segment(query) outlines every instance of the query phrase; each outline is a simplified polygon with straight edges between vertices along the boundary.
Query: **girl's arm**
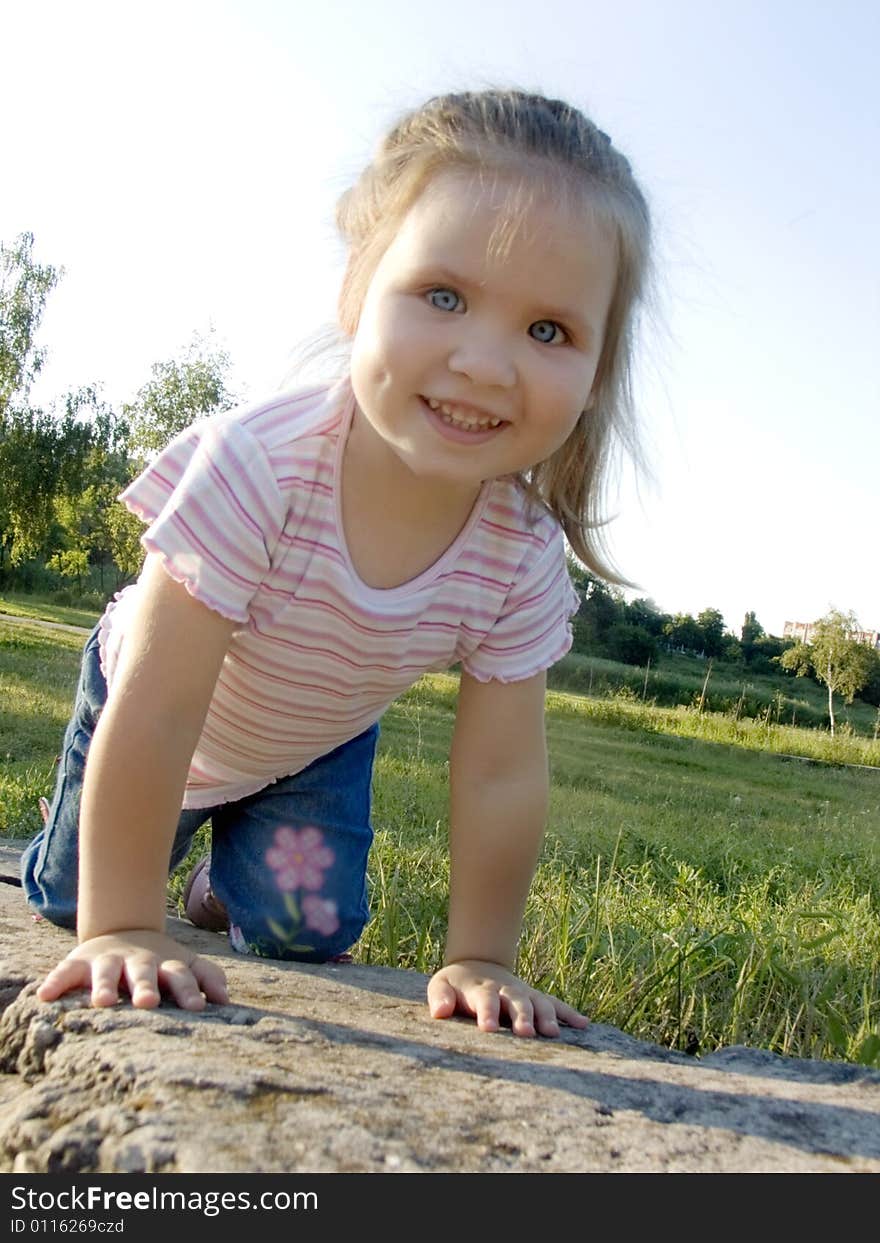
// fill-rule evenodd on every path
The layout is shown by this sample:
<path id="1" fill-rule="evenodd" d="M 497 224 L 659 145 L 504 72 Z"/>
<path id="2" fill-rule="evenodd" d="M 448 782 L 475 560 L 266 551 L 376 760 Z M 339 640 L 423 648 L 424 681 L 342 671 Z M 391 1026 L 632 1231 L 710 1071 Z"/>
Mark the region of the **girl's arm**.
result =
<path id="1" fill-rule="evenodd" d="M 480 682 L 463 672 L 450 757 L 450 832 L 451 876 L 446 964 L 429 982 L 428 999 L 434 1017 L 447 1017 L 460 1009 L 475 1016 L 481 1030 L 497 1030 L 501 1011 L 507 1012 L 516 1035 L 558 1035 L 560 1019 L 574 1026 L 585 1026 L 587 1020 L 570 1007 L 527 986 L 512 973 L 526 900 L 543 838 L 547 814 L 549 783 L 544 720 L 546 678 L 543 672 L 528 679 L 512 683 Z"/>
<path id="2" fill-rule="evenodd" d="M 157 1005 L 162 985 L 187 1009 L 205 1005 L 200 989 L 212 1000 L 225 1000 L 224 974 L 215 965 L 201 960 L 165 935 L 166 888 L 171 847 L 179 817 L 188 770 L 235 625 L 195 599 L 165 572 L 158 557 L 148 556 L 140 581 L 137 607 L 125 637 L 113 684 L 90 745 L 81 804 L 79 850 L 78 947 L 45 979 L 38 995 L 48 1001 L 64 992 L 91 984 L 93 1005 L 113 1004 L 124 979 L 135 1005 Z"/>

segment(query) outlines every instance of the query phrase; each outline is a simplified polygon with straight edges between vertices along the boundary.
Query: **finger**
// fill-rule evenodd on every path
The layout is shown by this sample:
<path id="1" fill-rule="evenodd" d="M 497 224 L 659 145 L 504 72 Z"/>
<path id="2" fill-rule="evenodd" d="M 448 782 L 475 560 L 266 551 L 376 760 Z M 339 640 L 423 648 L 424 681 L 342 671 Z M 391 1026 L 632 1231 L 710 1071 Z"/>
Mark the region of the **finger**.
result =
<path id="1" fill-rule="evenodd" d="M 36 994 L 41 1001 L 53 1001 L 67 992 L 89 986 L 91 976 L 90 965 L 87 961 L 72 959 L 65 960 L 50 971 L 38 986 Z"/>
<path id="2" fill-rule="evenodd" d="M 536 1033 L 534 1008 L 529 997 L 520 994 L 507 992 L 502 989 L 501 996 L 507 1013 L 510 1019 L 512 1031 L 516 1035 L 526 1037 L 534 1037 Z"/>
<path id="3" fill-rule="evenodd" d="M 181 1008 L 189 1010 L 203 1010 L 206 1002 L 190 966 L 179 960 L 164 960 L 158 973 L 161 983 Z"/>
<path id="4" fill-rule="evenodd" d="M 91 981 L 92 985 L 91 1000 L 92 1007 L 113 1007 L 119 1000 L 119 984 L 123 974 L 123 961 L 120 955 L 103 954 L 91 961 Z"/>
<path id="5" fill-rule="evenodd" d="M 559 1025 L 557 1017 L 557 1010 L 561 1003 L 556 1003 L 554 999 L 542 994 L 533 997 L 535 1030 L 542 1036 L 552 1038 L 559 1036 Z"/>
<path id="6" fill-rule="evenodd" d="M 458 1003 L 458 993 L 445 979 L 434 976 L 428 983 L 427 994 L 429 1009 L 432 1018 L 441 1019 L 451 1017 L 456 1011 Z"/>
<path id="7" fill-rule="evenodd" d="M 133 1006 L 137 1008 L 156 1008 L 161 1000 L 158 982 L 157 962 L 152 955 L 139 955 L 126 958 L 124 962 L 124 975 Z"/>
<path id="8" fill-rule="evenodd" d="M 209 1001 L 219 1004 L 228 1004 L 229 996 L 225 972 L 216 964 L 197 955 L 190 964 L 190 968 L 202 992 Z"/>
<path id="9" fill-rule="evenodd" d="M 559 1021 L 569 1026 L 580 1028 L 585 1028 L 589 1025 L 590 1021 L 588 1017 L 565 1003 L 557 1002 L 555 1004 L 556 1015 Z"/>
<path id="10" fill-rule="evenodd" d="M 483 1031 L 491 1032 L 498 1031 L 500 1027 L 500 1021 L 501 999 L 498 992 L 494 989 L 480 989 L 476 996 L 473 1006 L 478 1028 Z"/>

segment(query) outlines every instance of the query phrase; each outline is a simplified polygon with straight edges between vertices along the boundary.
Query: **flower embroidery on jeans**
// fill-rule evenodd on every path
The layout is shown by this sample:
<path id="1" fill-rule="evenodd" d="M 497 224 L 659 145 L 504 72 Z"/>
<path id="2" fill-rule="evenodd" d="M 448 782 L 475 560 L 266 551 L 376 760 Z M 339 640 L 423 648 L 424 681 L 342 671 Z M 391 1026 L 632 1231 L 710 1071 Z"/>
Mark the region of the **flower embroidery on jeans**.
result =
<path id="1" fill-rule="evenodd" d="M 324 845 L 322 831 L 314 827 L 308 827 L 298 830 L 288 827 L 280 827 L 275 834 L 275 845 L 266 852 L 266 861 L 276 873 L 276 883 L 281 891 L 318 890 L 322 888 L 324 880 L 324 871 L 334 863 L 334 852 Z"/>
<path id="2" fill-rule="evenodd" d="M 338 910 L 336 902 L 330 899 L 324 899 L 314 895 L 308 895 L 302 899 L 302 909 L 307 927 L 325 936 L 331 935 L 339 929 Z"/>
<path id="3" fill-rule="evenodd" d="M 266 850 L 265 861 L 275 874 L 275 883 L 283 895 L 285 908 L 291 922 L 286 926 L 270 918 L 267 923 L 280 948 L 291 953 L 314 954 L 314 947 L 300 942 L 302 930 L 308 929 L 324 937 L 332 936 L 340 928 L 337 901 L 319 895 L 325 880 L 325 874 L 335 861 L 334 851 L 325 845 L 323 831 L 311 825 L 298 829 L 283 825 L 275 831 L 273 844 Z M 262 947 L 249 945 L 251 952 L 260 952 Z"/>

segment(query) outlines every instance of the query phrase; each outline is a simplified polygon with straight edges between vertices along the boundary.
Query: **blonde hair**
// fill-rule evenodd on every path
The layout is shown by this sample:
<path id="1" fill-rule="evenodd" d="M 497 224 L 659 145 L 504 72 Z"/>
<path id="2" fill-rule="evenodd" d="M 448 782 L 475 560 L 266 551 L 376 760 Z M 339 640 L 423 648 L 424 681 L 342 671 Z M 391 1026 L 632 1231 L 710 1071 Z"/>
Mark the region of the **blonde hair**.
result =
<path id="1" fill-rule="evenodd" d="M 650 264 L 651 231 L 648 207 L 627 160 L 589 119 L 568 103 L 516 90 L 490 90 L 437 96 L 403 118 L 384 138 L 372 162 L 338 202 L 335 220 L 350 253 L 337 305 L 342 332 L 353 338 L 371 277 L 406 214 L 435 174 L 453 167 L 519 177 L 521 192 L 510 199 L 515 217 L 524 211 L 527 183 L 549 185 L 580 201 L 586 210 L 596 210 L 609 227 L 616 251 L 616 279 L 590 402 L 565 443 L 551 456 L 518 477 L 530 499 L 545 506 L 557 517 L 576 556 L 602 578 L 627 583 L 610 565 L 603 541 L 604 504 L 615 448 L 623 447 L 640 462 L 632 393 L 632 355 L 637 312 L 644 299 Z M 518 225 L 510 218 L 498 240 L 502 248 Z"/>

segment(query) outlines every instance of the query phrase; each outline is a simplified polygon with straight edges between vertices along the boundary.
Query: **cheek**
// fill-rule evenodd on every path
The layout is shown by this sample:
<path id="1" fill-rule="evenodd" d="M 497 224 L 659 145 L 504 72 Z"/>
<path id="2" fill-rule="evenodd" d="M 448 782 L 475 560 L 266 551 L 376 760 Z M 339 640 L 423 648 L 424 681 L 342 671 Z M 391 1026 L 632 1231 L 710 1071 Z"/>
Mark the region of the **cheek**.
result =
<path id="1" fill-rule="evenodd" d="M 554 421 L 573 424 L 587 406 L 595 373 L 595 367 L 580 360 L 559 360 L 557 365 L 545 367 L 542 374 L 535 376 L 536 388 L 541 392 L 548 411 L 552 410 Z"/>
<path id="2" fill-rule="evenodd" d="M 373 308 L 366 306 L 353 343 L 352 360 L 381 369 L 392 366 L 397 370 L 404 369 L 415 360 L 415 355 L 421 344 L 421 335 L 411 316 L 406 316 L 400 309 L 386 305 L 378 305 Z"/>

